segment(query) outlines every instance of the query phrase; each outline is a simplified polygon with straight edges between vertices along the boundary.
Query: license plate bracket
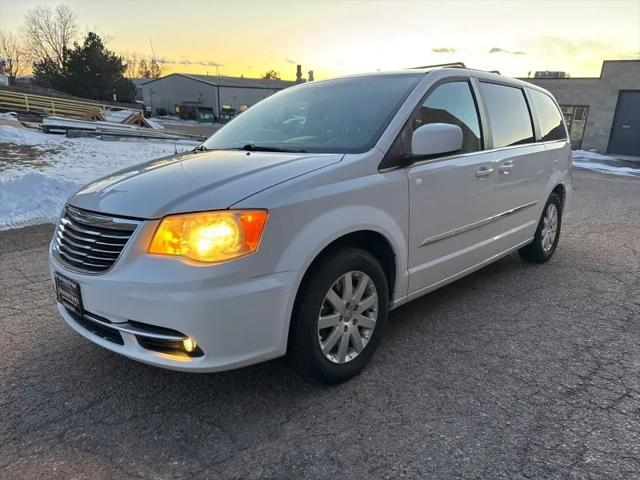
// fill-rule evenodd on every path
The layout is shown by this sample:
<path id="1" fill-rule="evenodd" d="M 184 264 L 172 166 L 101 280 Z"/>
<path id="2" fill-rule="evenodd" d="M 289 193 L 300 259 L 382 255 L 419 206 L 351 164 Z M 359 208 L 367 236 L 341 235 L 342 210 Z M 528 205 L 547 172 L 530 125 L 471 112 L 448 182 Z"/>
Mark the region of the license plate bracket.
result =
<path id="1" fill-rule="evenodd" d="M 79 283 L 67 277 L 56 272 L 54 272 L 56 294 L 58 302 L 62 304 L 79 315 L 82 315 L 83 309 L 81 291 Z"/>

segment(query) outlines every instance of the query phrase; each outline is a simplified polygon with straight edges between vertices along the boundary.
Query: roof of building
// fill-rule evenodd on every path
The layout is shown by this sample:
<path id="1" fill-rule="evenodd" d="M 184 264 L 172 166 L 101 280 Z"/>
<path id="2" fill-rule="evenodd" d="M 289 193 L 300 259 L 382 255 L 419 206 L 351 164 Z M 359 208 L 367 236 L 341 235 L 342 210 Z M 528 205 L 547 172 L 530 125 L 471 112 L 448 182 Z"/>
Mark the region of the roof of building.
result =
<path id="1" fill-rule="evenodd" d="M 149 79 L 147 78 L 127 78 L 137 87 L 139 87 L 145 83 L 149 81 Z"/>
<path id="2" fill-rule="evenodd" d="M 173 73 L 161 78 L 147 81 L 143 85 L 158 81 L 173 76 L 181 76 L 216 86 L 231 87 L 257 88 L 268 89 L 282 89 L 296 84 L 295 81 L 278 80 L 237 77 L 218 76 L 194 74 Z"/>
<path id="3" fill-rule="evenodd" d="M 606 68 L 608 65 L 621 64 L 629 65 L 630 68 L 637 68 L 637 65 L 640 64 L 640 58 L 638 59 L 607 60 L 603 60 L 599 76 L 595 77 L 569 77 L 571 76 L 563 77 L 535 77 L 527 78 L 521 77 L 520 79 L 531 82 L 532 81 L 536 82 L 540 81 L 546 83 L 561 80 L 567 83 L 577 80 L 585 80 L 596 81 L 606 77 Z"/>

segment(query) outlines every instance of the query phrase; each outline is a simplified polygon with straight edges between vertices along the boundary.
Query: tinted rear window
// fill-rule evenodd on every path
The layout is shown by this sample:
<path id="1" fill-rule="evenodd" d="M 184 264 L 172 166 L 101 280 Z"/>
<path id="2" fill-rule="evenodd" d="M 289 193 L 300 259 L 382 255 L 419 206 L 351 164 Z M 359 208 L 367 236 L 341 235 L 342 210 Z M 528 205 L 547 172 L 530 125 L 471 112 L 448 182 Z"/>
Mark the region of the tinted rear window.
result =
<path id="1" fill-rule="evenodd" d="M 493 135 L 494 148 L 530 143 L 534 141 L 534 134 L 529 111 L 523 91 L 519 88 L 482 82 L 480 87 L 486 106 Z"/>
<path id="2" fill-rule="evenodd" d="M 529 89 L 530 96 L 532 100 L 534 110 L 540 126 L 541 134 L 541 141 L 561 140 L 566 139 L 566 133 L 560 112 L 554 101 L 547 95 L 534 89 Z"/>

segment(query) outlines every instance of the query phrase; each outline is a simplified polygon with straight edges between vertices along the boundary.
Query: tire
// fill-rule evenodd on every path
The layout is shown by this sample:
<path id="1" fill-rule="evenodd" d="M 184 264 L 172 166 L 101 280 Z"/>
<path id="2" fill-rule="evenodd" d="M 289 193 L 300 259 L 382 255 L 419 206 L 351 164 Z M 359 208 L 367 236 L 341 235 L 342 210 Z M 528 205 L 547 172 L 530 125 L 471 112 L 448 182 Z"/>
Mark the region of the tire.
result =
<path id="1" fill-rule="evenodd" d="M 541 216 L 533 241 L 529 244 L 519 250 L 519 254 L 525 261 L 533 263 L 545 263 L 552 257 L 556 249 L 560 237 L 562 218 L 562 204 L 560 198 L 556 193 L 552 193 L 546 203 Z M 547 226 L 550 213 L 555 208 L 556 215 L 555 226 L 555 230 L 552 234 L 553 238 L 546 237 L 545 232 L 548 231 Z"/>
<path id="2" fill-rule="evenodd" d="M 290 333 L 288 359 L 305 377 L 322 384 L 334 384 L 342 382 L 360 373 L 372 356 L 384 331 L 388 315 L 389 288 L 385 274 L 379 262 L 367 251 L 355 248 L 346 248 L 334 254 L 320 258 L 308 273 L 300 288 L 293 315 Z M 352 286 L 351 303 L 343 301 L 350 296 L 345 290 L 349 278 Z M 335 307 L 342 306 L 342 311 Z"/>

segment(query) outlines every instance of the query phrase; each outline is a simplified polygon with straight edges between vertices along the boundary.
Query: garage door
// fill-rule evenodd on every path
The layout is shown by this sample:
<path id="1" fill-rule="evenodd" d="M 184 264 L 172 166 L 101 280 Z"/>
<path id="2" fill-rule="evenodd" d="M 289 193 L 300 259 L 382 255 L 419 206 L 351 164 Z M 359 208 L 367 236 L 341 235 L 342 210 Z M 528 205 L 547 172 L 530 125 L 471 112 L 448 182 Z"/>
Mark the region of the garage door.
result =
<path id="1" fill-rule="evenodd" d="M 640 156 L 640 89 L 633 91 L 622 91 L 619 93 L 615 116 L 608 148 L 607 152 L 627 155 Z"/>

